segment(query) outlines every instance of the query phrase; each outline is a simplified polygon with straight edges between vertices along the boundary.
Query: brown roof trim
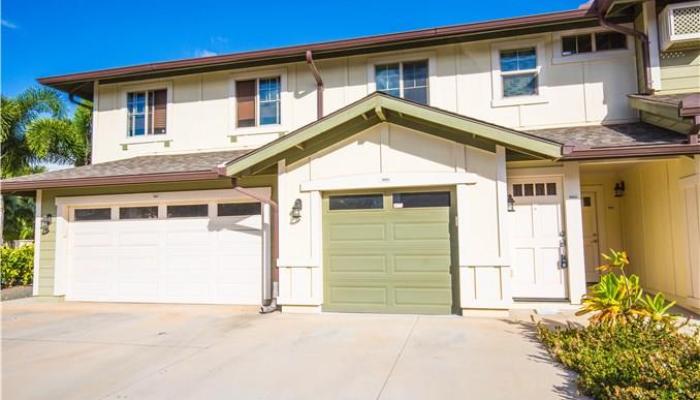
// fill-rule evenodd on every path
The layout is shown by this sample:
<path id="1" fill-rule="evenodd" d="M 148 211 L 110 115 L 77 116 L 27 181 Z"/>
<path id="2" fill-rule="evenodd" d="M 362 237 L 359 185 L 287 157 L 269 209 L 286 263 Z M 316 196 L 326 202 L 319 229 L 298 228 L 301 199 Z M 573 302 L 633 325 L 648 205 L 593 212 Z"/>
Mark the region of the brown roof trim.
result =
<path id="1" fill-rule="evenodd" d="M 680 116 L 687 117 L 691 117 L 700 115 L 700 93 L 693 93 L 683 98 L 680 104 Z"/>
<path id="2" fill-rule="evenodd" d="M 637 146 L 588 149 L 574 150 L 563 156 L 561 160 L 586 160 L 616 158 L 645 157 L 677 155 L 689 155 L 700 154 L 700 144 L 673 144 L 671 145 Z"/>
<path id="3" fill-rule="evenodd" d="M 158 73 L 173 72 L 181 72 L 191 70 L 213 69 L 247 63 L 246 65 L 256 62 L 270 64 L 286 62 L 303 61 L 307 50 L 312 50 L 316 59 L 327 58 L 370 51 L 401 43 L 428 42 L 438 39 L 446 39 L 469 35 L 536 27 L 542 25 L 561 24 L 577 22 L 588 22 L 595 23 L 596 17 L 594 13 L 586 9 L 573 10 L 489 21 L 379 35 L 285 47 L 215 56 L 186 59 L 130 66 L 39 78 L 38 81 L 42 84 L 66 91 L 91 91 L 93 88 L 81 89 L 78 85 L 97 80 L 144 77 Z"/>
<path id="4" fill-rule="evenodd" d="M 210 170 L 179 172 L 144 174 L 139 174 L 97 177 L 61 179 L 41 180 L 9 181 L 0 182 L 0 189 L 2 193 L 41 189 L 75 187 L 120 185 L 127 184 L 160 183 L 188 181 L 210 180 L 220 178 L 219 174 L 215 169 Z"/>

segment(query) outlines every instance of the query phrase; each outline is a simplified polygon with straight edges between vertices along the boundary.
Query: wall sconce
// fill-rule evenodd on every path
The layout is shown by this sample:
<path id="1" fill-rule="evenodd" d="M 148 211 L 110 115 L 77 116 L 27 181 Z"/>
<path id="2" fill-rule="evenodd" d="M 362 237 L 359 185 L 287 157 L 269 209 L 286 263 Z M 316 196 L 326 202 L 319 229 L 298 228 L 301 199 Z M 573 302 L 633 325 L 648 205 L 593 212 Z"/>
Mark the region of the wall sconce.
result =
<path id="1" fill-rule="evenodd" d="M 40 229 L 42 234 L 45 235 L 49 233 L 50 229 L 49 230 L 51 223 L 52 225 L 52 214 L 47 214 L 41 218 L 40 225 Z"/>
<path id="2" fill-rule="evenodd" d="M 301 218 L 302 202 L 303 201 L 299 198 L 295 200 L 290 214 L 292 218 L 297 220 Z"/>
<path id="3" fill-rule="evenodd" d="M 625 188 L 625 183 L 624 181 L 620 181 L 616 183 L 614 187 L 614 196 L 617 197 L 622 197 L 624 196 Z"/>
<path id="4" fill-rule="evenodd" d="M 507 210 L 509 212 L 513 212 L 515 211 L 514 204 L 515 206 L 515 201 L 512 195 L 508 193 L 508 197 L 507 202 L 508 203 Z"/>

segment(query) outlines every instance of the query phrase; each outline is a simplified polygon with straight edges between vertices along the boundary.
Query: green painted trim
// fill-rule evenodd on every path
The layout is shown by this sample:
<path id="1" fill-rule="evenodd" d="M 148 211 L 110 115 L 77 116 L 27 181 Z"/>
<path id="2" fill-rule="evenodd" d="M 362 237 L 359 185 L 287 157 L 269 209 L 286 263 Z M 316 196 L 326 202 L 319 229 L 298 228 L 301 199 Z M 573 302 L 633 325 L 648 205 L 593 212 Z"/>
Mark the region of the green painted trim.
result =
<path id="1" fill-rule="evenodd" d="M 372 125 L 382 122 L 382 118 L 390 111 L 399 115 L 399 119 L 421 120 L 437 127 L 449 128 L 465 136 L 463 140 L 470 140 L 478 137 L 481 141 L 487 141 L 524 151 L 547 158 L 559 158 L 562 154 L 562 145 L 557 143 L 504 127 L 460 115 L 432 107 L 420 105 L 376 92 L 313 123 L 299 129 L 256 150 L 226 165 L 226 174 L 232 176 L 243 173 L 252 173 L 254 168 L 262 165 L 262 170 L 271 165 L 277 160 L 284 158 L 283 153 L 296 147 L 304 154 L 311 154 L 306 142 L 320 135 L 325 135 L 347 123 L 351 123 L 351 127 L 346 128 L 348 133 L 356 133 Z M 356 119 L 363 119 L 367 123 L 352 121 Z M 333 143 L 332 139 L 326 142 Z M 393 123 L 399 123 L 394 119 Z"/>
<path id="2" fill-rule="evenodd" d="M 665 104 L 646 100 L 635 97 L 629 97 L 629 103 L 632 108 L 645 112 L 658 115 L 663 117 L 680 121 L 684 120 L 680 116 L 678 107 L 670 104 Z"/>

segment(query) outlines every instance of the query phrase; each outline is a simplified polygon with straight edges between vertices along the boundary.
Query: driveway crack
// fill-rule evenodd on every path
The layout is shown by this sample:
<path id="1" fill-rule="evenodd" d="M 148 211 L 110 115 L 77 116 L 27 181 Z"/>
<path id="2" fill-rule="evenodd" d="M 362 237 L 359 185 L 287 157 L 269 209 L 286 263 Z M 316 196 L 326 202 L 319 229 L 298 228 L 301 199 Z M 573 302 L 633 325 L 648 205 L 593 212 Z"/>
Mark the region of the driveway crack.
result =
<path id="1" fill-rule="evenodd" d="M 388 382 L 394 371 L 404 352 L 408 342 L 416 326 L 420 316 L 415 316 L 415 318 L 408 333 L 405 338 L 401 348 L 394 361 L 389 371 L 377 396 L 376 395 L 376 400 L 380 399 L 388 383 Z"/>

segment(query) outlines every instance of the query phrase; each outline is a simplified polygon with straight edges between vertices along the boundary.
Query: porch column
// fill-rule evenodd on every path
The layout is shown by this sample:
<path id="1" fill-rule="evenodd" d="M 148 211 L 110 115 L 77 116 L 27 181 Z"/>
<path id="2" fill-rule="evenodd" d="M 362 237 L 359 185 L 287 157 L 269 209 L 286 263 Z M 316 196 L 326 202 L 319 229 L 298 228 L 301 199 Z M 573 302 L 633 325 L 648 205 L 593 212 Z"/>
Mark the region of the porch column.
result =
<path id="1" fill-rule="evenodd" d="M 565 212 L 566 246 L 568 261 L 569 296 L 571 304 L 581 304 L 581 298 L 586 292 L 586 286 L 582 216 L 579 164 L 576 162 L 566 162 L 564 165 L 564 194 Z"/>

